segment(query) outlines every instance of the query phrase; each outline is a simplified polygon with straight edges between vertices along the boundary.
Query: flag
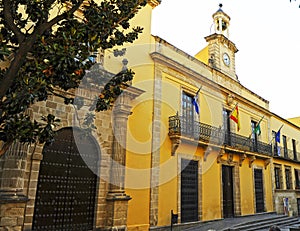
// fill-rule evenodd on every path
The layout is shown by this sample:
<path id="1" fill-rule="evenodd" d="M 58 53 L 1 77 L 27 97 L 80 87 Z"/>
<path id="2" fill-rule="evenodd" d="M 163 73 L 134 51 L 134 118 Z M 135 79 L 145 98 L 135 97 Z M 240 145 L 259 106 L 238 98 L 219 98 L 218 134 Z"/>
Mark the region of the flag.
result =
<path id="1" fill-rule="evenodd" d="M 230 118 L 231 119 L 237 124 L 237 129 L 239 132 L 240 128 L 240 123 L 239 114 L 238 105 L 236 105 L 234 109 L 233 109 L 231 113 Z"/>
<path id="2" fill-rule="evenodd" d="M 259 136 L 261 133 L 260 122 L 259 122 L 256 127 L 255 127 L 253 132 L 255 133 L 253 134 L 257 134 Z"/>
<path id="3" fill-rule="evenodd" d="M 199 93 L 201 89 L 201 87 L 200 87 L 197 92 L 195 96 L 193 97 L 192 102 L 192 103 L 197 114 L 199 114 L 200 111 L 199 107 L 200 109 L 198 101 Z"/>
<path id="4" fill-rule="evenodd" d="M 275 137 L 275 141 L 279 143 L 280 143 L 280 133 L 281 127 L 278 131 L 277 133 L 276 131 Z"/>

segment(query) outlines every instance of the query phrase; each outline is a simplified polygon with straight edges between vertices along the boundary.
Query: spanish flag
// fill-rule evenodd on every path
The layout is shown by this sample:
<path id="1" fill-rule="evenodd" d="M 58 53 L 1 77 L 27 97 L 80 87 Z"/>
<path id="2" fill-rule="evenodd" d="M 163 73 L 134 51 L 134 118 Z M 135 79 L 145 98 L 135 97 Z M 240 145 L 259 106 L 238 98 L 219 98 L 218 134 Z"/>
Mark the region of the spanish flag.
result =
<path id="1" fill-rule="evenodd" d="M 231 119 L 237 124 L 237 129 L 239 132 L 240 128 L 240 123 L 239 114 L 238 105 L 236 105 L 234 109 L 233 109 L 231 113 L 230 118 Z"/>

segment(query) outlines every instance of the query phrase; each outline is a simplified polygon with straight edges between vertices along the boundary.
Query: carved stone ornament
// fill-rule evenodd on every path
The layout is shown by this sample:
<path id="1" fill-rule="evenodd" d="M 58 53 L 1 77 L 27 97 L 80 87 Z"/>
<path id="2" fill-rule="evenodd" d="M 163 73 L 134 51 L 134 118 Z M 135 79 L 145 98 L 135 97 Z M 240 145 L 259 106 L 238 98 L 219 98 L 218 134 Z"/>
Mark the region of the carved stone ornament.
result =
<path id="1" fill-rule="evenodd" d="M 227 163 L 229 164 L 233 163 L 233 154 L 231 153 L 229 153 L 227 159 Z"/>
<path id="2" fill-rule="evenodd" d="M 239 166 L 241 167 L 244 160 L 245 160 L 247 156 L 244 152 L 244 154 L 241 154 L 239 158 Z"/>
<path id="3" fill-rule="evenodd" d="M 226 102 L 227 101 L 228 106 L 232 105 L 234 101 L 234 97 L 235 98 L 232 94 L 228 94 L 227 98 Z"/>
<path id="4" fill-rule="evenodd" d="M 171 135 L 170 137 L 171 143 L 171 154 L 173 157 L 176 153 L 176 149 L 177 150 L 181 142 L 180 136 L 175 135 Z"/>
<path id="5" fill-rule="evenodd" d="M 254 156 L 249 156 L 249 168 L 251 168 L 253 164 L 253 163 L 256 159 L 256 157 Z"/>
<path id="6" fill-rule="evenodd" d="M 209 154 L 211 153 L 212 149 L 211 147 L 207 147 L 206 151 L 205 149 L 204 157 L 204 161 L 206 161 Z"/>
<path id="7" fill-rule="evenodd" d="M 265 170 L 270 163 L 271 161 L 270 157 L 268 160 L 267 158 L 264 162 L 264 164 Z"/>
<path id="8" fill-rule="evenodd" d="M 225 154 L 225 150 L 222 148 L 221 148 L 218 155 L 217 159 L 217 163 L 220 163 L 222 160 L 223 155 Z"/>
<path id="9" fill-rule="evenodd" d="M 148 4 L 153 8 L 154 8 L 160 4 L 161 2 L 161 0 L 148 0 Z"/>

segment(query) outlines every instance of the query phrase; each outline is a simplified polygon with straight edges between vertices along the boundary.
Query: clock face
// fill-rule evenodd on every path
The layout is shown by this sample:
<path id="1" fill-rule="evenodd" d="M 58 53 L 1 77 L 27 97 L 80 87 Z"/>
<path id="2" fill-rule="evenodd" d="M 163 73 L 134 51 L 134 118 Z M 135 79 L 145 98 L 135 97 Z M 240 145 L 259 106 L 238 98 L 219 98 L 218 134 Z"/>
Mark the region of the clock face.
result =
<path id="1" fill-rule="evenodd" d="M 230 64 L 230 59 L 227 53 L 224 53 L 223 56 L 223 61 L 226 66 L 229 66 Z"/>

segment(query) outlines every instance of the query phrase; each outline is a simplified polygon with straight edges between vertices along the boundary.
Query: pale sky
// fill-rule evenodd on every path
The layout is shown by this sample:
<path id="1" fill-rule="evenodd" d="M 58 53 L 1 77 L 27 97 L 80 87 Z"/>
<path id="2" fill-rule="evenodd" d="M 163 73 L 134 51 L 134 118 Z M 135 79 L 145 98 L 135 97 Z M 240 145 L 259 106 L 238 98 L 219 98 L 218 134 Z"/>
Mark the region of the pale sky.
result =
<path id="1" fill-rule="evenodd" d="M 219 8 L 219 3 L 223 4 L 222 10 L 231 17 L 229 32 L 229 39 L 236 45 L 239 50 L 236 54 L 236 73 L 241 84 L 270 102 L 270 110 L 276 114 L 284 118 L 288 118 L 300 116 L 300 103 L 299 105 L 300 88 L 300 8 L 298 8 L 299 2 L 291 2 L 288 0 L 254 0 L 250 1 L 240 0 L 162 0 L 162 3 L 153 11 L 152 26 L 152 34 L 160 37 L 178 48 L 191 55 L 195 55 L 199 51 L 207 45 L 204 37 L 214 33 L 212 16 Z"/>

